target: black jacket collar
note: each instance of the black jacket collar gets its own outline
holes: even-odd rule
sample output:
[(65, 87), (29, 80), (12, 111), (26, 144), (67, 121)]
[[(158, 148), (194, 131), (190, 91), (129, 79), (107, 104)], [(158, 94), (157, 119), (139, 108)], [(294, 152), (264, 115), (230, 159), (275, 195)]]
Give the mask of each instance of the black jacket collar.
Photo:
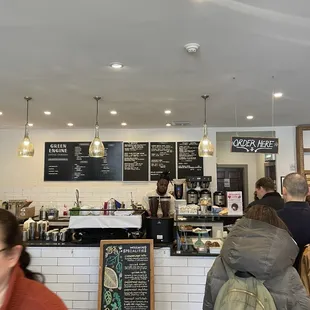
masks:
[(309, 204), (307, 203), (309, 202), (297, 201), (289, 201), (291, 202), (286, 202), (284, 206), (284, 208), (288, 208), (289, 209), (291, 208), (298, 209), (296, 208), (301, 209), (306, 209), (310, 208)]
[(263, 197), (263, 198), (270, 197), (280, 197), (281, 199), (281, 196), (278, 192), (274, 191), (276, 192), (272, 192), (266, 193)]

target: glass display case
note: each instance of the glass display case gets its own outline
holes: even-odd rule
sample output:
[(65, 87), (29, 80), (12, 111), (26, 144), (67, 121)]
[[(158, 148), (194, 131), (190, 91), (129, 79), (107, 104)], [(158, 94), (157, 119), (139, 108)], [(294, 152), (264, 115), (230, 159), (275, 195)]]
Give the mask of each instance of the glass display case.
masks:
[(175, 234), (176, 238), (171, 251), (171, 255), (176, 256), (219, 256), (224, 240), (235, 222), (240, 216), (223, 215), (217, 212), (208, 212), (202, 213), (198, 210), (187, 208), (186, 212), (177, 210), (175, 220)]

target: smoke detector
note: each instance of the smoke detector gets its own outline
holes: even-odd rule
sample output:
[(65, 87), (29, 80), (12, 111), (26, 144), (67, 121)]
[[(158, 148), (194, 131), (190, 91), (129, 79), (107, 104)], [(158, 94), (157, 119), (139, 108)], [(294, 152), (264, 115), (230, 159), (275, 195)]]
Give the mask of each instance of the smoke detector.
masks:
[(197, 43), (189, 43), (184, 46), (184, 47), (187, 51), (189, 53), (196, 53), (200, 47), (201, 46)]

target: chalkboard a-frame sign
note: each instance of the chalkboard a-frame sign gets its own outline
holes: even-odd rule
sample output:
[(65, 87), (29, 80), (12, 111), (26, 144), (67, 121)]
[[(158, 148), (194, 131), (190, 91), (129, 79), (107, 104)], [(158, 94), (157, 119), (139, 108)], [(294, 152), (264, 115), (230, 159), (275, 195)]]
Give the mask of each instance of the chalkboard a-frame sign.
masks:
[(102, 240), (100, 244), (99, 282), (98, 299), (98, 310), (155, 310), (154, 295), (154, 255), (153, 240), (141, 239), (137, 240)]

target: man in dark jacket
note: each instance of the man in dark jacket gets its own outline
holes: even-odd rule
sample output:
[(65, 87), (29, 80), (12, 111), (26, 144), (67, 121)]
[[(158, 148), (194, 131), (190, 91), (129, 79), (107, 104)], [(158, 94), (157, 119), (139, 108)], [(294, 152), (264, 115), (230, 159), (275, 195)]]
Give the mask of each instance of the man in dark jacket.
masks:
[(271, 178), (267, 177), (263, 177), (258, 180), (255, 185), (256, 191), (256, 192), (258, 199), (249, 204), (248, 208), (249, 208), (255, 205), (265, 205), (274, 208), (275, 210), (279, 210), (283, 208), (284, 206), (284, 201), (279, 193), (275, 191), (275, 186), (274, 182)]
[(299, 247), (299, 254), (296, 259), (294, 266), (298, 271), (300, 259), (302, 255), (304, 248), (310, 241), (310, 208), (308, 202), (305, 201), (307, 195), (309, 191), (307, 181), (304, 176), (296, 173), (291, 173), (284, 178), (283, 185), (283, 195), (286, 202), (283, 209), (278, 212), (279, 217), (283, 220), (288, 227), (294, 239)]

